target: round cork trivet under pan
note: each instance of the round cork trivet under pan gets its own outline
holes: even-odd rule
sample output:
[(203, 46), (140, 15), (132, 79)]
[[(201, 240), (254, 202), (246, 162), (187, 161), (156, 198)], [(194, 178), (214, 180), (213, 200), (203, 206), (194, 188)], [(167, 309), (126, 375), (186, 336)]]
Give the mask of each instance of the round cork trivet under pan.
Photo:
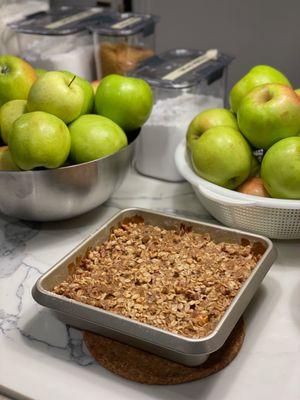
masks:
[(243, 343), (245, 334), (243, 318), (241, 318), (224, 344), (220, 349), (210, 355), (204, 363), (196, 367), (188, 367), (155, 355), (108, 338), (89, 332), (84, 332), (84, 341), (89, 351), (98, 363), (108, 370), (124, 378), (141, 383), (148, 384), (165, 385), (178, 384), (192, 381), (202, 379), (223, 369), (236, 357)]

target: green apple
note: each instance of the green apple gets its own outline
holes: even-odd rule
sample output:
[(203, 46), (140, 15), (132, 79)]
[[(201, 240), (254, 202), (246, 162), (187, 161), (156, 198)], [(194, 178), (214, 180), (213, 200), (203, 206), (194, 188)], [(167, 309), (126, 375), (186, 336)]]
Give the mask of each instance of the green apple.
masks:
[(233, 190), (249, 177), (251, 169), (252, 155), (251, 149), (248, 143), (241, 133), (234, 128), (221, 126), (223, 127), (214, 127), (209, 129), (202, 134), (198, 140), (193, 141), (191, 149), (191, 154), (192, 162), (195, 172), (201, 177), (213, 183)]
[(95, 105), (97, 114), (107, 117), (119, 125), (123, 129), (126, 131), (132, 131), (142, 126), (148, 118), (151, 112), (153, 104), (153, 96), (151, 88), (147, 82), (141, 79), (140, 79), (113, 74), (102, 79), (97, 89), (95, 97)]
[(266, 84), (255, 88), (245, 96), (240, 105), (237, 116), (240, 130), (253, 146), (257, 148), (267, 149), (279, 140), (286, 137), (295, 136), (300, 132), (300, 99), (291, 87), (279, 84)]
[(69, 128), (71, 136), (71, 144), (70, 159), (75, 163), (81, 163), (90, 161), (115, 153), (127, 145), (127, 138), (123, 130), (115, 123), (111, 120), (105, 117), (91, 114), (80, 116), (80, 117), (69, 125)]
[(8, 143), (8, 139), (9, 133), (15, 120), (20, 116), (27, 112), (27, 108), (26, 110), (27, 100), (11, 100), (0, 107), (0, 133), (3, 141), (6, 145)]
[(295, 92), (300, 98), (300, 89), (296, 89)]
[(266, 153), (263, 159), (261, 169), (261, 175), (264, 185), (271, 197), (287, 199), (300, 199), (300, 137), (289, 137), (281, 140), (274, 144)]
[(37, 78), (36, 73), (33, 67), (29, 64), (20, 58), (10, 55), (2, 55), (0, 58), (0, 106), (7, 102), (11, 100), (18, 99), (27, 99), (29, 91), (32, 85)]
[(258, 177), (260, 173), (260, 164), (256, 157), (253, 155), (252, 154), (251, 165), (250, 177)]
[[(92, 112), (94, 107), (94, 97), (95, 97), (94, 93), (94, 89), (91, 83), (88, 81), (78, 76), (76, 76), (76, 80), (77, 84), (81, 87), (84, 93), (84, 102), (83, 107), (81, 111), (81, 115), (88, 114)], [(72, 80), (74, 76), (74, 74), (68, 71), (61, 71), (63, 72), (67, 75), (70, 80)]]
[(46, 70), (41, 68), (37, 68), (35, 69), (37, 76), (38, 77), (40, 77), (49, 71)]
[(11, 157), (10, 150), (9, 152), (8, 146), (4, 146), (0, 147), (0, 170), (19, 170), (19, 169), (13, 161)]
[(43, 111), (55, 115), (66, 123), (70, 123), (81, 115), (89, 111), (92, 102), (88, 94), (93, 94), (92, 88), (89, 87), (90, 85), (87, 81), (88, 93), (83, 86), (84, 80), (75, 75), (66, 72), (58, 71), (51, 71), (46, 73), (35, 81), (28, 95), (28, 102), (27, 107), (29, 112), (36, 111)]
[(237, 113), (238, 109), (243, 98), (253, 89), (257, 86), (268, 83), (278, 83), (286, 85), (291, 86), (290, 82), (288, 80), (281, 72), (274, 68), (266, 65), (259, 65), (254, 67), (240, 80), (234, 85), (230, 93), (230, 105), (233, 112)]
[(38, 167), (53, 168), (57, 168), (64, 164), (69, 154), (71, 141), (69, 129), (62, 120), (51, 114), (39, 111), (25, 114), (19, 117), (14, 123), (9, 135), (8, 143), (12, 158), (16, 165), (23, 170), (30, 170)]
[(237, 123), (236, 118), (232, 112), (228, 110), (220, 108), (213, 109), (208, 109), (201, 112), (192, 120), (188, 128), (186, 136), (187, 143), (187, 147), (191, 149), (191, 144), (193, 140), (197, 140), (202, 134), (202, 133), (211, 128), (217, 126), (228, 126), (233, 128), (239, 130)]

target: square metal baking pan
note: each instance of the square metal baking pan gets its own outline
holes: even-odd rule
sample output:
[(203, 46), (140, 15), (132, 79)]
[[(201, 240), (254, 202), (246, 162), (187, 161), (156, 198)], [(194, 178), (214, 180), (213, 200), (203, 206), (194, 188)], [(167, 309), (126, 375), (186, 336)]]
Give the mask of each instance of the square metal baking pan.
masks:
[[(207, 359), (208, 355), (222, 346), (242, 314), (268, 271), (276, 258), (276, 251), (272, 243), (268, 238), (216, 225), (174, 216), (159, 212), (135, 208), (129, 208), (118, 213), (87, 238), (46, 273), (39, 278), (32, 290), (33, 298), (39, 303), (54, 310), (59, 318), (66, 323), (85, 330), (89, 330), (97, 333), (156, 354), (188, 366), (194, 366), (199, 365)], [(159, 226), (167, 229), (178, 228), (183, 224), (192, 228), (194, 232), (209, 233), (215, 242), (241, 243), (241, 239), (247, 239), (251, 244), (258, 243), (260, 248), (264, 250), (261, 258), (249, 277), (243, 285), (213, 332), (208, 336), (198, 339), (192, 339), (157, 328), (99, 308), (95, 307), (55, 294), (51, 292), (54, 286), (62, 282), (69, 275), (71, 267), (78, 264), (86, 254), (88, 250), (103, 242), (108, 238), (112, 228), (118, 226), (121, 222), (136, 217), (140, 217), (147, 223)]]

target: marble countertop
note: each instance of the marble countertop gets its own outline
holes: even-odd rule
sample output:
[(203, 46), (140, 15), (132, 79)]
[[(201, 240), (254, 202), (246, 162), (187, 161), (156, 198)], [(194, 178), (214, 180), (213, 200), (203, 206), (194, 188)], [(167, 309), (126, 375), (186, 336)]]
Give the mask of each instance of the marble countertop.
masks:
[(300, 399), (300, 241), (275, 242), (278, 252), (278, 258), (245, 313), (246, 327), (246, 337), (239, 356), (223, 371), (202, 381), (173, 386), (150, 386), (129, 382), (110, 373), (95, 363), (83, 346), (81, 332), (61, 323), (46, 309), (35, 303), (31, 296), (31, 289), (38, 277), (119, 209), (134, 206), (156, 209), (184, 216), (195, 217), (206, 221), (211, 219), (201, 206), (187, 183), (169, 183), (140, 176), (133, 169), (114, 196), (102, 206), (85, 215), (65, 222), (47, 223), (28, 223), (1, 216), (0, 221), (0, 392), (15, 398), (51, 400), (55, 398), (66, 400), (86, 399), (177, 400), (217, 399), (240, 400), (278, 399), (293, 400)]

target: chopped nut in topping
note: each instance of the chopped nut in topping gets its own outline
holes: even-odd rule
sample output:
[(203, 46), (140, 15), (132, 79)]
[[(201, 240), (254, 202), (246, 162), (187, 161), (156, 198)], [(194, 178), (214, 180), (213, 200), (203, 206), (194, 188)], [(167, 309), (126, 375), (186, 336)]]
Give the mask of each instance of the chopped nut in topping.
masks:
[(67, 297), (165, 330), (192, 338), (200, 338), (206, 336), (212, 332), (235, 296), (256, 265), (261, 256), (254, 251), (250, 243), (237, 244), (225, 243), (214, 243), (208, 234), (199, 234), (183, 227), (178, 231), (165, 229), (142, 223), (128, 222), (113, 230), (108, 240), (89, 252), (66, 281), (54, 287), (53, 292)]

